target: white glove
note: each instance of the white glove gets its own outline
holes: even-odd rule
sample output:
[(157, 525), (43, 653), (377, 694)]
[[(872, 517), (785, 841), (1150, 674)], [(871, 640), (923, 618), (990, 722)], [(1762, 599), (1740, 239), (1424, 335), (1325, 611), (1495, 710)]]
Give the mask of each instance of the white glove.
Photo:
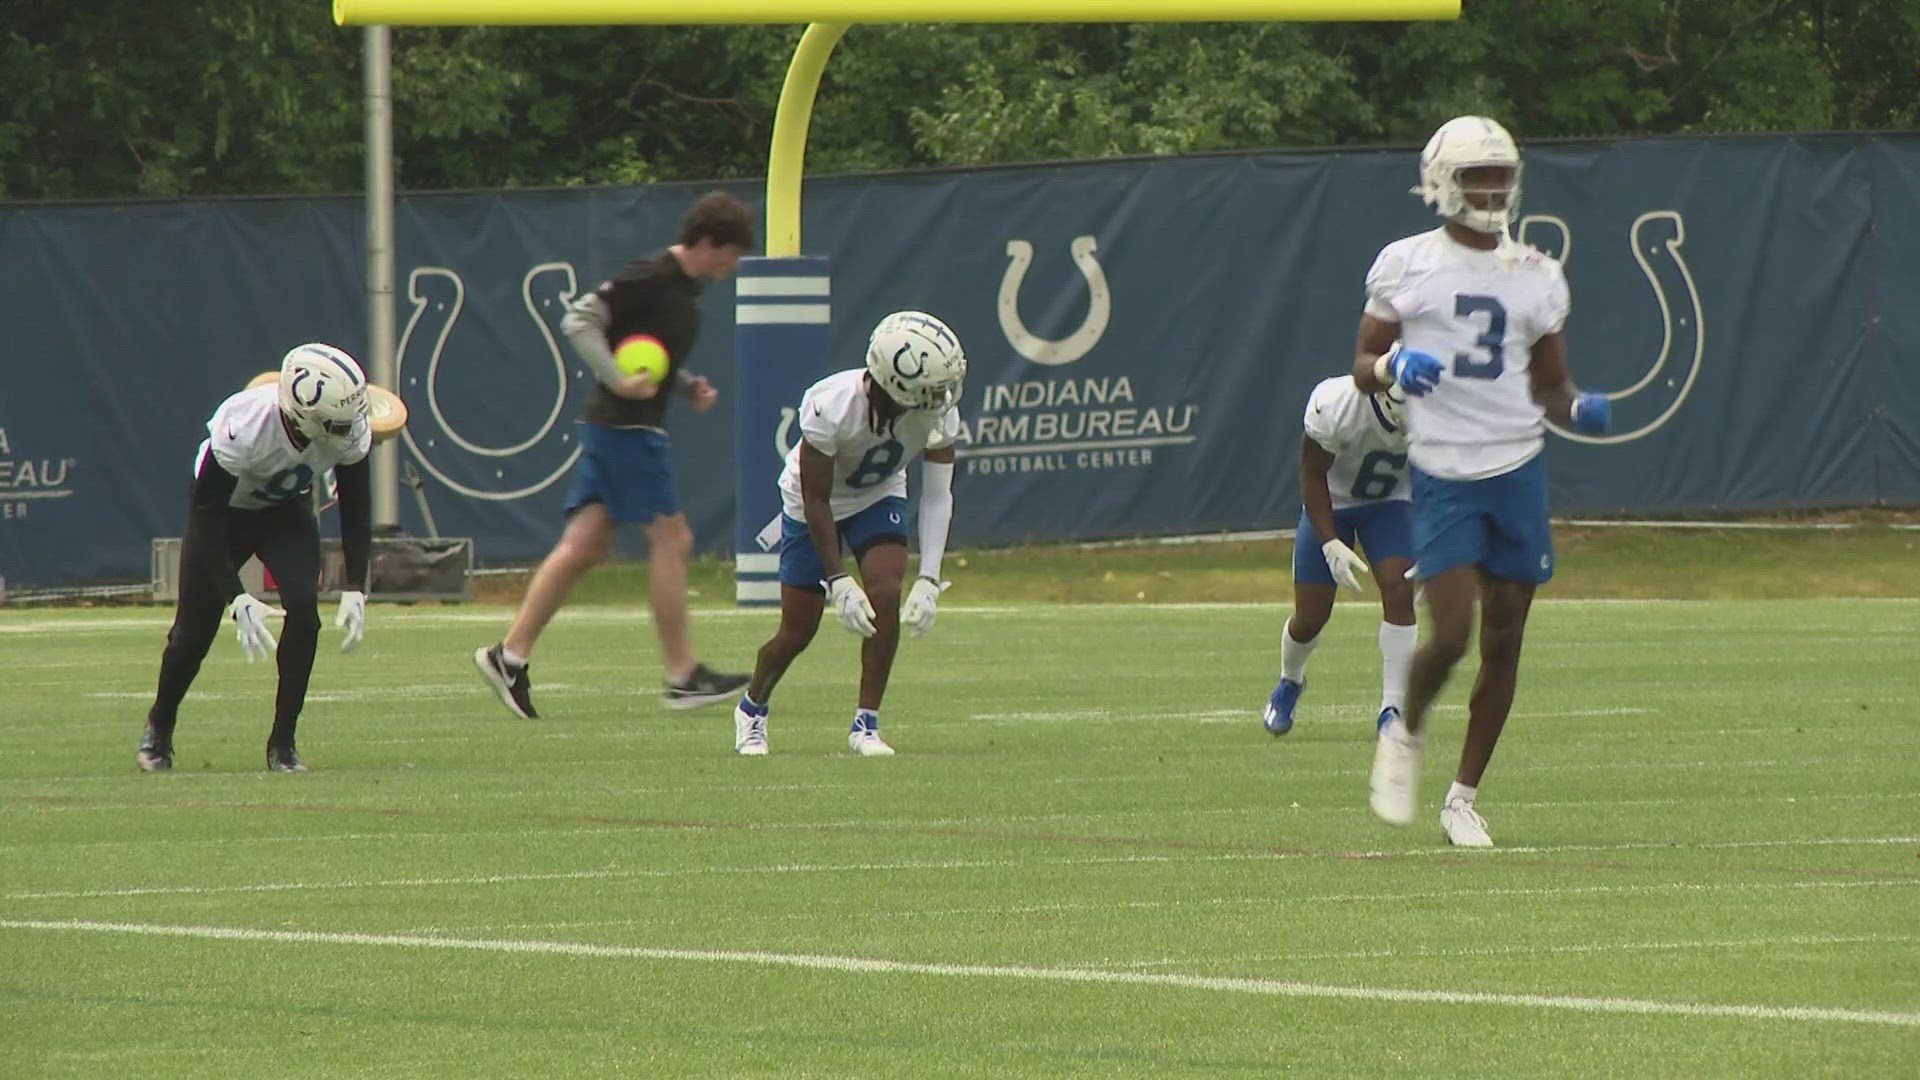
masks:
[(902, 610), (901, 620), (910, 627), (915, 637), (923, 636), (930, 631), (935, 621), (939, 596), (951, 586), (952, 582), (936, 582), (933, 578), (922, 576), (916, 580), (911, 588)]
[(257, 659), (272, 658), (276, 648), (276, 642), (265, 624), (268, 616), (284, 616), (284, 611), (275, 608), (243, 591), (230, 605), (228, 612), (236, 625), (238, 640), (250, 663)]
[(874, 623), (875, 611), (863, 589), (850, 575), (843, 573), (825, 582), (829, 601), (833, 606), (842, 624), (850, 631), (864, 638), (870, 638), (877, 632)]
[(366, 594), (360, 591), (344, 591), (340, 597), (336, 626), (344, 630), (341, 652), (351, 652), (361, 641), (364, 635)]
[(1328, 541), (1322, 545), (1322, 551), (1330, 571), (1337, 583), (1355, 591), (1363, 591), (1358, 575), (1368, 573), (1368, 567), (1348, 545), (1336, 538)]

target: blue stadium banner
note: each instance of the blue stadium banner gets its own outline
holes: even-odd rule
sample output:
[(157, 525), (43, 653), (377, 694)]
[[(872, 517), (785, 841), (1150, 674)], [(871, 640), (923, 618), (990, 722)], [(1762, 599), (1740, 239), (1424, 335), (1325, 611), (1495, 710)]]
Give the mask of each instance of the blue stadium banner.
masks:
[[(868, 329), (887, 311), (927, 309), (956, 328), (969, 357), (953, 534), (956, 545), (1288, 527), (1297, 519), (1299, 418), (1312, 385), (1348, 367), (1367, 266), (1384, 243), (1434, 224), (1413, 196), (1413, 151), (1252, 153), (808, 180), (803, 225), (813, 255), (832, 265), (830, 323), (736, 325), (740, 312), (830, 302), (827, 295), (756, 294), (758, 276), (710, 289), (693, 365), (721, 390), (720, 408), (671, 418), (683, 503), (702, 551), (766, 555), (748, 543), (770, 516), (780, 414), (818, 374), (859, 363)], [(1657, 512), (1920, 503), (1920, 280), (1919, 135), (1581, 141), (1529, 147), (1521, 237), (1565, 261), (1574, 303), (1567, 334), (1576, 381), (1615, 396), (1616, 432), (1600, 440), (1559, 434), (1549, 451), (1557, 513)], [(147, 578), (150, 538), (181, 533), (189, 465), (213, 407), (298, 342), (317, 339), (364, 351), (361, 201), (343, 198), (0, 208), (0, 574), (16, 587)], [(711, 184), (406, 196), (398, 206), (400, 386), (412, 418), (403, 446), (443, 534), (475, 537), (482, 563), (538, 559), (558, 536), (586, 373), (557, 332), (565, 301), (671, 239), (679, 215)], [(740, 584), (770, 581), (759, 559)], [(403, 497), (403, 527), (425, 528)]]

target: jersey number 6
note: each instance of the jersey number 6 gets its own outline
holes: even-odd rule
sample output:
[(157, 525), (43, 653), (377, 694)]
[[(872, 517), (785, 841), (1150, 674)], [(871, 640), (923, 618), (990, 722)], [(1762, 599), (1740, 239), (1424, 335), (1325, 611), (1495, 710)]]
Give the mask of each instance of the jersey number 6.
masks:
[(1381, 449), (1368, 454), (1362, 461), (1350, 493), (1355, 499), (1370, 500), (1384, 499), (1396, 491), (1401, 479), (1398, 474), (1406, 468), (1408, 458), (1403, 454), (1395, 454)]
[(1476, 338), (1475, 343), (1486, 351), (1487, 360), (1478, 360), (1466, 353), (1455, 353), (1453, 374), (1458, 378), (1497, 379), (1504, 370), (1503, 344), (1507, 320), (1507, 313), (1502, 303), (1494, 296), (1471, 294), (1456, 294), (1455, 315), (1463, 319), (1471, 319), (1475, 314), (1484, 313), (1488, 316), (1487, 329)]

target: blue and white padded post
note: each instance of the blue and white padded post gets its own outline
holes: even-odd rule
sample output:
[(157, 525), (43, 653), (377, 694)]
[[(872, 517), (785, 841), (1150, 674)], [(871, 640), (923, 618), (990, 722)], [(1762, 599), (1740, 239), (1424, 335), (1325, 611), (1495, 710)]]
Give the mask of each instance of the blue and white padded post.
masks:
[(803, 391), (830, 372), (830, 279), (827, 259), (815, 257), (762, 257), (741, 259), (737, 275), (736, 330), (737, 411), (735, 432), (736, 452), (736, 601), (739, 606), (777, 605), (779, 598), (778, 565), (780, 498), (776, 487), (786, 453), (799, 437), (795, 419)]

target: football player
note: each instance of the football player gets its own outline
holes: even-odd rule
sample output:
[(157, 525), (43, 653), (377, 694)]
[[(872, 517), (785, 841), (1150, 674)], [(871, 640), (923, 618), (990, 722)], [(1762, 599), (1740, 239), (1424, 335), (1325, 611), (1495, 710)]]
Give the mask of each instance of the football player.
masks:
[(1291, 731), (1309, 659), (1332, 612), (1338, 585), (1360, 591), (1359, 575), (1369, 572), (1352, 545), (1357, 541), (1374, 565), (1384, 617), (1377, 635), (1382, 658), (1382, 697), (1377, 729), (1399, 716), (1405, 695), (1408, 669), (1416, 642), (1413, 590), (1405, 575), (1412, 565), (1412, 518), (1407, 481), (1407, 440), (1398, 387), (1371, 394), (1361, 392), (1349, 375), (1322, 380), (1309, 397), (1301, 446), (1300, 481), (1304, 503), (1294, 546), (1294, 610), (1283, 628), (1280, 681), (1270, 696), (1263, 719), (1267, 731), (1277, 736)]
[[(366, 377), (355, 360), (337, 347), (315, 343), (298, 346), (283, 357), (277, 382), (243, 391), (223, 401), (206, 425), (209, 437), (200, 445), (181, 555), (179, 600), (162, 661), (157, 690), (136, 759), (142, 771), (171, 769), (177, 713), (224, 618), (230, 619), (249, 662), (274, 656), (279, 671), (274, 717), (266, 748), (267, 767), (274, 772), (307, 772), (294, 742), (319, 635), (318, 593), (322, 550), (312, 499), (312, 481), (332, 469), (338, 476), (345, 577), (336, 623), (344, 631), (342, 651), (352, 651), (363, 639), (371, 534), (370, 428)], [(266, 619), (281, 612), (245, 591), (237, 570), (256, 555), (274, 577), (285, 618), (277, 647)]]
[[(961, 427), (958, 408), (967, 363), (957, 337), (941, 320), (916, 310), (889, 314), (871, 332), (865, 365), (828, 376), (805, 391), (799, 410), (800, 439), (789, 453), (779, 483), (783, 505), (780, 541), (781, 621), (759, 652), (754, 675), (735, 711), (737, 754), (766, 755), (769, 697), (786, 670), (813, 639), (825, 606), (831, 604), (842, 626), (863, 638), (858, 702), (847, 744), (862, 757), (894, 754), (879, 732), (879, 713), (903, 621), (920, 637), (933, 627), (939, 597), (948, 584), (939, 580), (952, 512), (953, 443)], [(918, 527), (919, 573), (900, 608), (906, 566), (907, 466), (916, 453), (923, 457)], [(851, 550), (861, 575), (857, 582), (842, 562), (841, 544)]]
[(1475, 807), (1476, 791), (1512, 705), (1523, 636), (1534, 592), (1553, 572), (1544, 450), (1546, 420), (1588, 433), (1605, 432), (1611, 415), (1607, 396), (1576, 391), (1570, 379), (1563, 333), (1571, 301), (1561, 265), (1507, 235), (1520, 201), (1522, 162), (1514, 140), (1502, 126), (1486, 117), (1464, 116), (1441, 125), (1421, 153), (1419, 193), (1443, 220), (1441, 227), (1387, 244), (1368, 272), (1353, 375), (1359, 390), (1378, 394), (1397, 384), (1407, 395), (1417, 572), (1429, 608), (1427, 641), (1415, 653), (1403, 716), (1381, 728), (1370, 783), (1370, 806), (1381, 819), (1404, 826), (1415, 817), (1425, 721), (1432, 702), (1469, 646), (1478, 603), (1480, 670), (1469, 700), (1469, 722), (1458, 770), (1439, 813), (1443, 834), (1452, 845), (1491, 847), (1487, 824)]

